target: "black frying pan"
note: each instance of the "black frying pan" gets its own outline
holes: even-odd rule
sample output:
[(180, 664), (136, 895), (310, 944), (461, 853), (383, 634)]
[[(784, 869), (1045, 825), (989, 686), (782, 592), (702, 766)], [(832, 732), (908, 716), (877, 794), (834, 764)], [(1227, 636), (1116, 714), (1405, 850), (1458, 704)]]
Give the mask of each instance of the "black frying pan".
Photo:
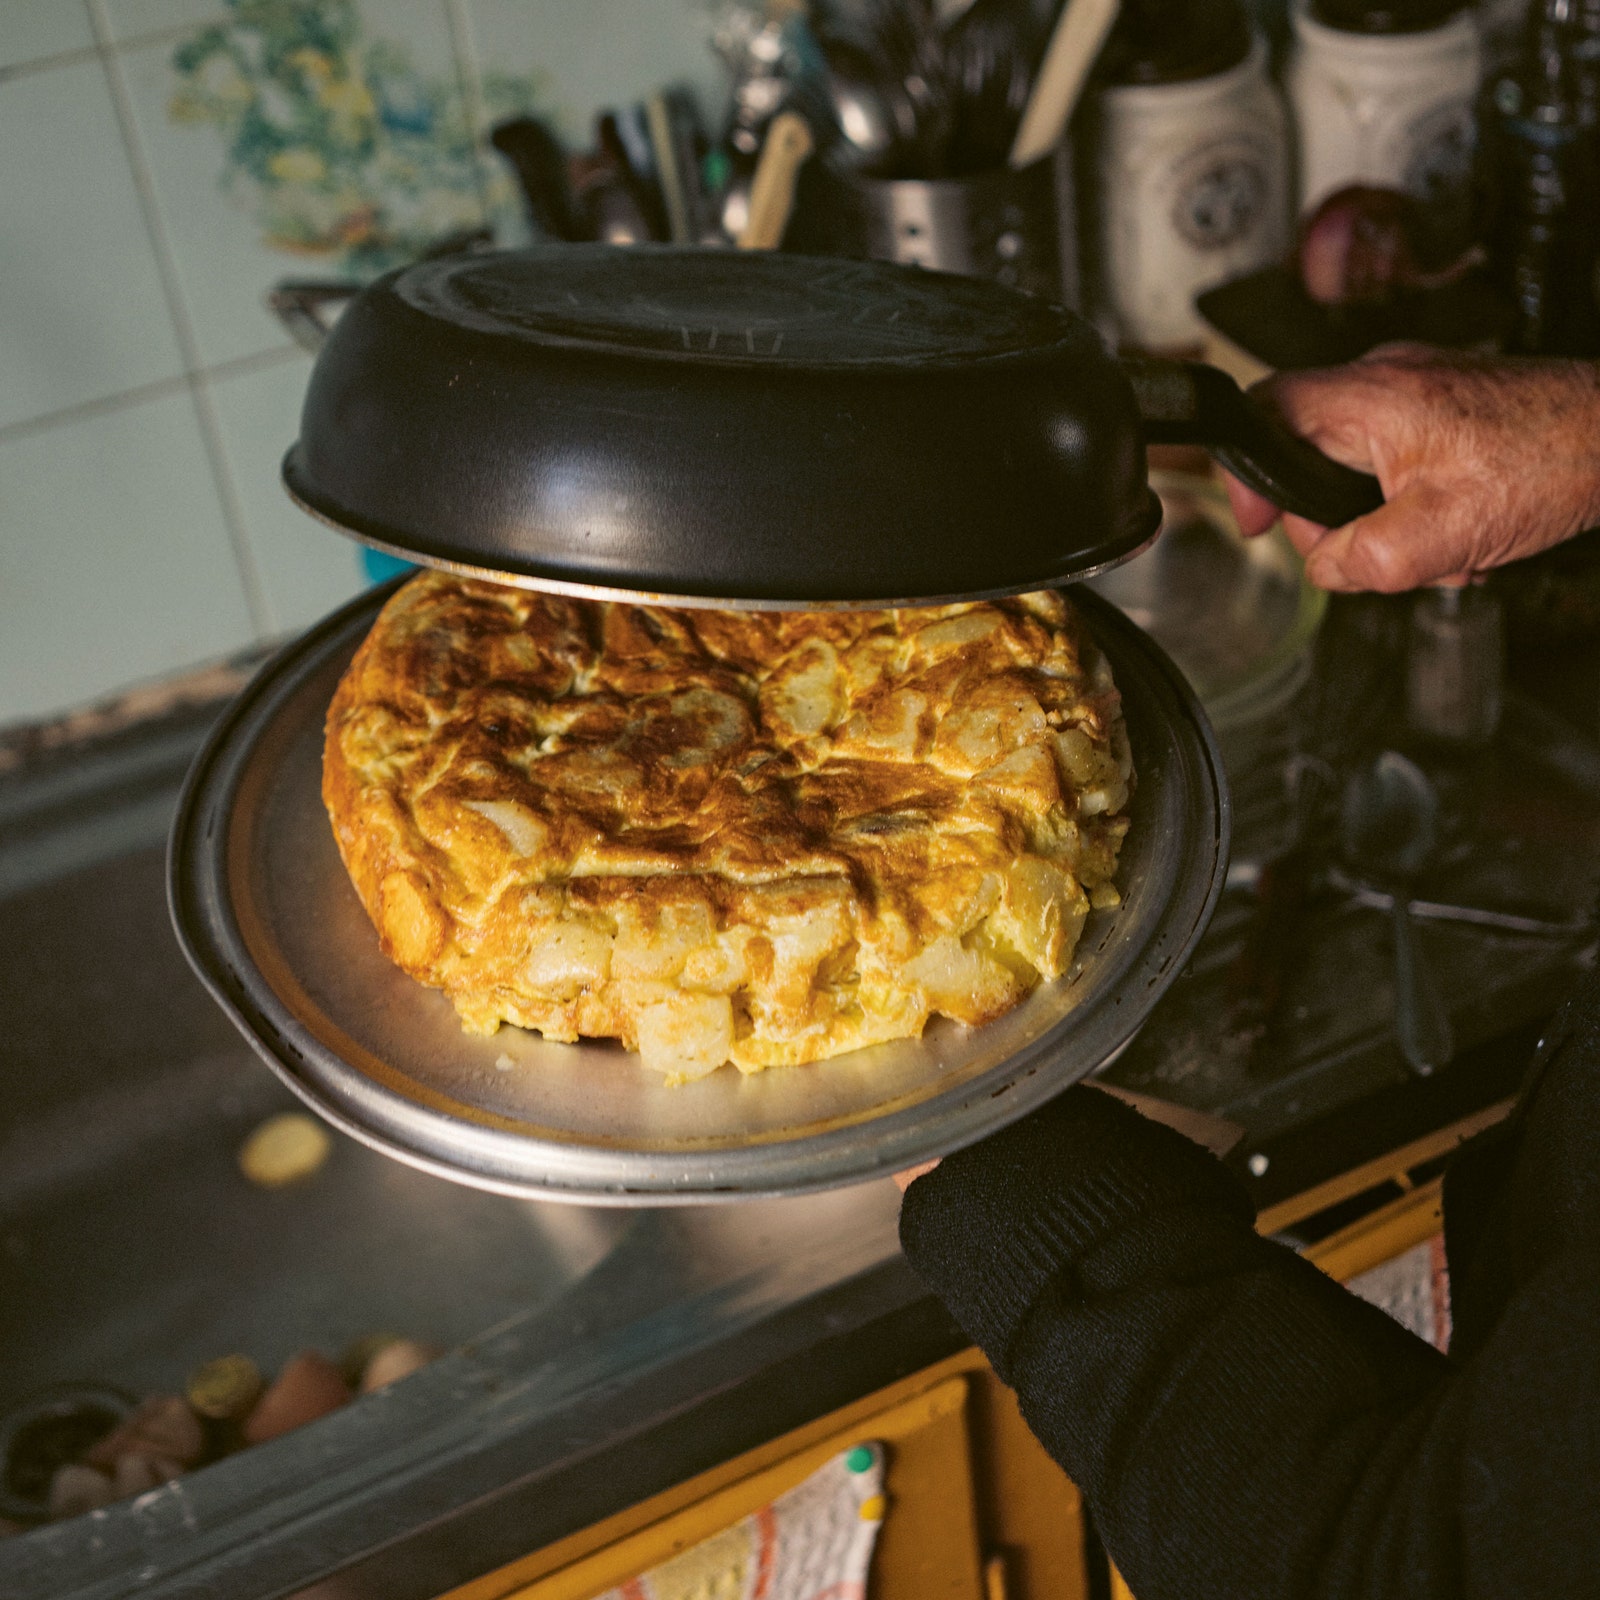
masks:
[(322, 344), (283, 477), (300, 504), (349, 534), (414, 559), (548, 586), (766, 606), (857, 605), (1000, 594), (1067, 582), (1127, 557), (1153, 537), (1161, 512), (1145, 481), (1145, 441), (1199, 443), (1282, 507), (1334, 526), (1382, 503), (1376, 480), (1335, 464), (1254, 406), (1221, 371), (1194, 363), (1113, 361), (1082, 319), (992, 283), (881, 263), (645, 246), (556, 245), (427, 261), (380, 280), (355, 297)]

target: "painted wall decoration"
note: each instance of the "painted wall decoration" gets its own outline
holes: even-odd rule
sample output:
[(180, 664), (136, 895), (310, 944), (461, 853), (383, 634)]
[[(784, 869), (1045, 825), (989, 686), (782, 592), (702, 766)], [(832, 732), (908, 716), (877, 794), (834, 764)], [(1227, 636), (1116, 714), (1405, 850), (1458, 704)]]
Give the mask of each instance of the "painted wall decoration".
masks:
[(174, 121), (209, 126), (223, 137), (223, 187), (256, 217), (268, 246), (362, 278), (411, 260), (444, 237), (516, 217), (512, 183), (494, 153), (485, 154), (478, 136), (487, 125), (539, 109), (539, 78), (486, 72), (469, 84), (452, 72), (430, 74), (418, 69), (407, 45), (369, 36), (355, 0), (228, 0), (228, 19), (199, 29), (172, 52), (178, 84), (168, 108)]
[(724, 71), (707, 46), (713, 0), (99, 0), (0, 0), (0, 194), (5, 195), (5, 271), (0, 274), (0, 735), (193, 670), (310, 626), (367, 582), (358, 548), (299, 511), (283, 491), (279, 464), (297, 429), (310, 363), (264, 303), (282, 278), (364, 280), (466, 231), (489, 226), (500, 244), (520, 243), (527, 227), (512, 172), (485, 137), (496, 120), (533, 112), (577, 150), (592, 140), (595, 114), (669, 84), (688, 87), (714, 127), (727, 90)]

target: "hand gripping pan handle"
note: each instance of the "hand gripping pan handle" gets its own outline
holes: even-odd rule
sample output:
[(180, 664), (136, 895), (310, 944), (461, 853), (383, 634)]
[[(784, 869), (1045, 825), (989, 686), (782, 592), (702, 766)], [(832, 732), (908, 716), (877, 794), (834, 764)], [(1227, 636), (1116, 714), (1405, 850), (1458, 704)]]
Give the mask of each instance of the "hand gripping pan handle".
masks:
[(1264, 408), (1249, 399), (1224, 371), (1201, 363), (1129, 358), (1120, 363), (1133, 387), (1148, 442), (1203, 445), (1232, 474), (1285, 511), (1331, 528), (1341, 526), (1380, 507), (1384, 499), (1377, 478), (1333, 461), (1313, 444), (1293, 434)]

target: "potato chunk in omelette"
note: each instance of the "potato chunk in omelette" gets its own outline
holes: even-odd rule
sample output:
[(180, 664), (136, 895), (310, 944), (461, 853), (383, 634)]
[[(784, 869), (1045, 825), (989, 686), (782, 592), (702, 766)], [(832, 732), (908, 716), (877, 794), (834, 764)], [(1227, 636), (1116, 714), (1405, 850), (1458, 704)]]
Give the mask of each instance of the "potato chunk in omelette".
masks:
[(698, 1077), (730, 1061), (746, 1073), (918, 1034), (934, 1012), (974, 1025), (1000, 1016), (1038, 982), (1064, 973), (1091, 904), (1110, 905), (1132, 769), (1114, 684), (1067, 602), (1055, 592), (938, 608), (804, 613), (683, 610), (587, 601), (424, 572), (391, 597), (339, 686), (327, 716), (323, 792), (343, 860), (389, 956), (409, 974), (449, 995), (469, 1032), (490, 1033), (505, 1021), (557, 1040), (614, 1036), (672, 1081)]

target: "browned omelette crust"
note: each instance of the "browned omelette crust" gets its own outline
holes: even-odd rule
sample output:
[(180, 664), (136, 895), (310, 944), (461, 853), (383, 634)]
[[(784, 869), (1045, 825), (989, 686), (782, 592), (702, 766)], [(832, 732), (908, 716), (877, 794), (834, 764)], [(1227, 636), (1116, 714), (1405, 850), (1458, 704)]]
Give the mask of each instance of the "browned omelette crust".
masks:
[(1090, 903), (1108, 904), (1132, 767), (1109, 671), (1058, 594), (944, 608), (806, 613), (679, 610), (585, 601), (425, 572), (390, 599), (340, 685), (328, 712), (323, 790), (341, 854), (389, 956), (415, 978), (444, 989), (474, 1033), (508, 1021), (560, 1040), (614, 1035), (671, 1078), (694, 1077), (731, 1059), (743, 1070), (817, 1059), (877, 1041), (918, 1034), (933, 1011), (976, 1024), (1008, 1010), (1036, 981), (1064, 973)]

